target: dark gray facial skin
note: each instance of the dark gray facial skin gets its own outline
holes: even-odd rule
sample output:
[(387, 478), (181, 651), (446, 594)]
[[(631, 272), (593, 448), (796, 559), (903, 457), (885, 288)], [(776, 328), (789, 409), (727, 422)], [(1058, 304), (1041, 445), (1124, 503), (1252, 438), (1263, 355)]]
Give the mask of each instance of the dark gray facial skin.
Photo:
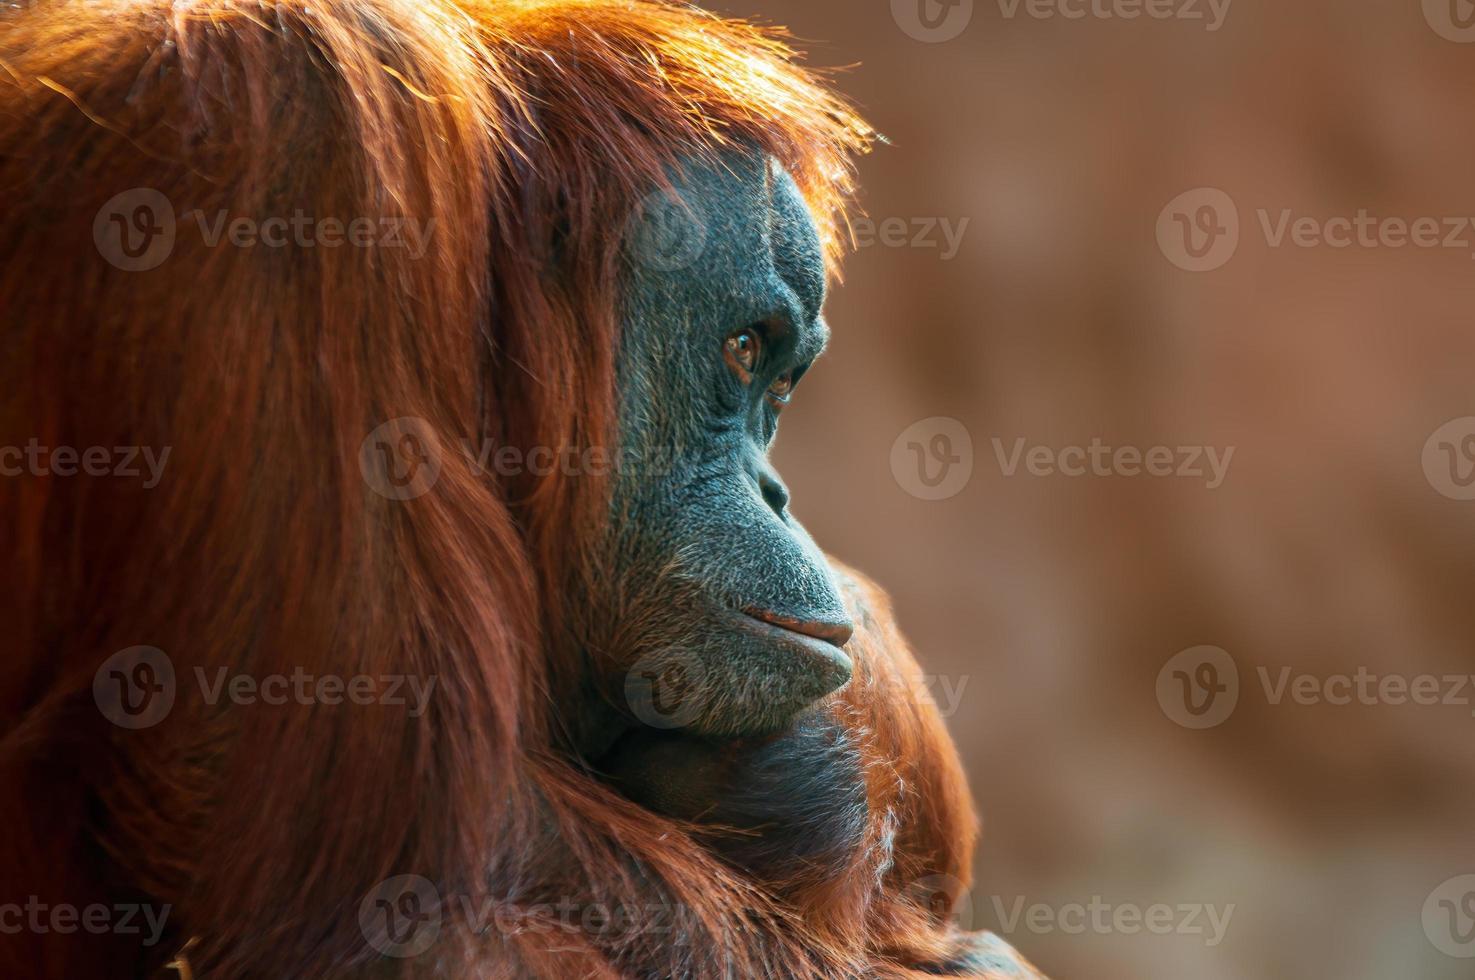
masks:
[(690, 165), (673, 181), (679, 197), (659, 197), (635, 218), (626, 244), (622, 350), (619, 363), (623, 463), (614, 477), (612, 522), (598, 567), (618, 570), (591, 622), (612, 624), (614, 635), (591, 637), (591, 655), (609, 702), (625, 707), (636, 722), (707, 736), (761, 735), (782, 730), (801, 709), (848, 682), (852, 664), (841, 648), (852, 630), (827, 561), (789, 511), (789, 494), (768, 460), (787, 379), (798, 380), (824, 347), (829, 333), (820, 315), (827, 276), (814, 222), (792, 178), (761, 156), (733, 156), (720, 165)]

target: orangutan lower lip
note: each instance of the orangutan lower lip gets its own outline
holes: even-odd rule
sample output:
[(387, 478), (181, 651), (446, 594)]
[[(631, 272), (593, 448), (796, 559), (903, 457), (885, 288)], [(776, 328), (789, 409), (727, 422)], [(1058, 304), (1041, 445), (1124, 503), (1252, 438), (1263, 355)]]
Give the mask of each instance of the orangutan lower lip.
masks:
[(837, 647), (843, 647), (853, 634), (853, 626), (849, 623), (827, 623), (800, 620), (757, 608), (748, 608), (741, 611), (747, 616), (764, 623), (784, 630), (827, 642)]

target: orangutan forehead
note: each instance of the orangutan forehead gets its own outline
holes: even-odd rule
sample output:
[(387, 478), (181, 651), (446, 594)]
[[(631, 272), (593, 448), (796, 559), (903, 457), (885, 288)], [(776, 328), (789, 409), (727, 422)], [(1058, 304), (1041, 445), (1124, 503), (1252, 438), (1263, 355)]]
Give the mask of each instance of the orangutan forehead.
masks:
[(823, 249), (814, 218), (793, 178), (774, 161), (768, 168), (768, 210), (770, 225), (771, 261), (775, 272), (794, 291), (809, 319), (817, 319), (824, 301), (826, 285), (826, 270)]
[(820, 315), (825, 296), (827, 270), (823, 246), (814, 217), (793, 178), (777, 164), (759, 155), (733, 155), (717, 160), (688, 160), (673, 177), (674, 197), (669, 202), (663, 191), (652, 195), (657, 204), (643, 208), (632, 241), (633, 296), (645, 315), (669, 316), (678, 308), (696, 323), (724, 323), (733, 327), (778, 317), (800, 329), (806, 353), (816, 355), (826, 339)]

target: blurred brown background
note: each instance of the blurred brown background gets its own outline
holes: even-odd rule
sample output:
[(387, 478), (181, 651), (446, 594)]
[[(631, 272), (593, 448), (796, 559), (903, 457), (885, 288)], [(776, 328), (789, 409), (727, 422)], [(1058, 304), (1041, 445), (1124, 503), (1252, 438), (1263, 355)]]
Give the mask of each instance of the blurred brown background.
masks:
[[(1475, 687), (1441, 679), (1475, 670), (1475, 512), (1473, 421), (1436, 429), (1475, 413), (1475, 128), (1465, 123), (1475, 78), (1474, 7), (1466, 0), (1391, 3), (1263, 0), (1009, 0), (732, 0), (707, 7), (790, 26), (817, 66), (853, 65), (838, 82), (892, 142), (863, 162), (864, 205), (874, 221), (903, 220), (854, 254), (827, 307), (835, 342), (785, 418), (777, 454), (801, 517), (824, 547), (886, 585), (949, 714), (984, 820), (970, 924), (998, 930), (1055, 978), (1469, 980), (1475, 957), (1475, 878), (1475, 848)], [(1028, 447), (1172, 447), (1234, 448), (1223, 484), (1204, 476), (1048, 475), (1006, 470), (1019, 438)], [(1303, 690), (1342, 695), (1359, 670), (1373, 678), (1371, 704), (1275, 693), (1281, 677), (1312, 676)], [(1439, 704), (1414, 704), (1378, 679), (1438, 675)], [(918, 477), (916, 453), (958, 456), (935, 499)], [(1188, 665), (1179, 677), (1168, 659), (1204, 644), (1226, 650), (1232, 670)], [(1166, 935), (1132, 923), (1158, 903), (1172, 907)], [(1275, 234), (1286, 215), (1316, 219), (1298, 240)], [(916, 243), (931, 218), (965, 230), (955, 250), (937, 228)], [(1396, 222), (1436, 218), (1416, 245)], [(1344, 244), (1359, 210), (1382, 222)], [(1228, 683), (1237, 670), (1239, 696), (1184, 685)], [(1208, 915), (1234, 910), (1219, 943)], [(1183, 693), (1218, 714), (1186, 716)], [(973, 446), (932, 422), (956, 418)]]

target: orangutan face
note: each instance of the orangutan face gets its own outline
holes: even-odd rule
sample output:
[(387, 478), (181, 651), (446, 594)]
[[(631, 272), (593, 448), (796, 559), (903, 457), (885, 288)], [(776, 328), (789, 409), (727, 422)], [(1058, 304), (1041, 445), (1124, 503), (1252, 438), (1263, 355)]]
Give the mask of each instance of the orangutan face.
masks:
[(714, 736), (776, 731), (805, 706), (848, 682), (852, 665), (842, 647), (853, 631), (826, 560), (790, 511), (790, 495), (767, 457), (780, 417), (828, 339), (821, 309), (825, 294), (825, 266), (815, 223), (790, 175), (760, 157), (731, 156), (718, 165), (691, 165), (674, 182), (675, 193), (656, 192), (634, 220), (627, 242), (621, 362), (622, 465), (616, 474), (605, 568), (619, 569), (606, 600), (616, 635), (597, 639), (636, 688), (648, 691), (657, 724)]

